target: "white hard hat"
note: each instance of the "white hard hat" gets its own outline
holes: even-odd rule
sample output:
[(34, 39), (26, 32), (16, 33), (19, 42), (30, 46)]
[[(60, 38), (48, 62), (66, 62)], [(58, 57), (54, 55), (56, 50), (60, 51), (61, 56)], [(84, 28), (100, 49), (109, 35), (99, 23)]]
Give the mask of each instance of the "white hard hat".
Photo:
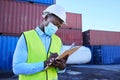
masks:
[(46, 15), (49, 14), (53, 14), (60, 18), (62, 21), (63, 19), (63, 23), (66, 24), (66, 13), (64, 8), (63, 7), (56, 4), (54, 4), (50, 6), (44, 10), (42, 15), (44, 19)]

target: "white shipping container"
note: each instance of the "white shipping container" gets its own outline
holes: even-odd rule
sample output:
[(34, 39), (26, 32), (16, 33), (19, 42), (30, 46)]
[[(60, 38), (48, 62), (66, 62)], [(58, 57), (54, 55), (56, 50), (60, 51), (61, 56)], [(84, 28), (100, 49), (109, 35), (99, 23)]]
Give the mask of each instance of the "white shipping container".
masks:
[[(90, 62), (91, 58), (91, 54), (92, 56), (90, 49), (84, 46), (81, 46), (80, 48), (68, 57), (67, 64), (84, 64)], [(63, 46), (63, 47), (61, 51), (61, 55), (65, 50), (67, 50), (72, 46), (64, 45)]]

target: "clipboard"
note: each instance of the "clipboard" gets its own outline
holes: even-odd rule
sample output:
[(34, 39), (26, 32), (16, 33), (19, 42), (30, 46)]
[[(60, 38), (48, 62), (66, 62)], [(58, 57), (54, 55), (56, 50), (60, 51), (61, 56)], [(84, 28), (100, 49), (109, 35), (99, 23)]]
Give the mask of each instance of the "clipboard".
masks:
[(57, 57), (56, 59), (60, 59), (65, 57), (68, 56), (68, 57), (72, 54), (81, 47), (79, 46), (77, 47), (72, 48), (68, 50), (67, 50)]

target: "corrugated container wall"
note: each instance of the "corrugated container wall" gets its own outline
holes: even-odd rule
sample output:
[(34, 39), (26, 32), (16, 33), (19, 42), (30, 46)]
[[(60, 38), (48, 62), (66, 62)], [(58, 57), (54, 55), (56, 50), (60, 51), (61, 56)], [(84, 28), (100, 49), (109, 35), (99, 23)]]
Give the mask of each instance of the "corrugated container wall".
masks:
[(80, 29), (74, 29), (76, 28), (72, 29), (66, 28), (62, 28), (58, 30), (56, 34), (60, 37), (64, 45), (71, 45), (74, 41), (76, 44), (77, 45), (82, 45), (82, 30)]
[(18, 42), (18, 37), (16, 36), (7, 36), (3, 35), (5, 36), (1, 35), (0, 36), (0, 71), (3, 71), (1, 72), (6, 71), (7, 72), (8, 71), (12, 71), (12, 64), (13, 54), (16, 46), (17, 40)]
[(42, 16), (41, 18), (42, 14), (41, 16), (42, 11), (48, 6), (46, 6), (38, 4), (33, 4), (21, 2), (11, 1), (4, 0), (0, 0), (0, 33), (6, 33), (19, 34), (24, 31), (29, 30), (34, 28), (42, 22)]
[(66, 21), (67, 25), (64, 25), (61, 27), (66, 28), (76, 28), (74, 29), (78, 28), (76, 29), (82, 29), (82, 14), (71, 13), (67, 12), (67, 17)]
[(86, 45), (120, 45), (120, 32), (104, 31), (96, 30), (90, 30), (83, 32), (83, 44)]
[[(0, 33), (4, 33), (19, 34), (24, 31), (29, 30), (34, 28), (42, 22), (42, 11), (48, 6), (46, 6), (39, 4), (33, 4), (25, 2), (14, 1), (4, 0), (0, 0)], [(67, 25), (63, 25), (62, 28), (73, 28), (82, 29), (82, 16), (81, 14), (71, 13), (67, 12)]]
[(56, 0), (15, 0), (17, 1), (28, 2), (33, 3), (37, 3), (47, 5), (55, 4), (56, 2)]
[(106, 45), (99, 45), (97, 46), (89, 46), (90, 50), (91, 48), (92, 56), (92, 60), (90, 64), (120, 64), (120, 46), (116, 46)]

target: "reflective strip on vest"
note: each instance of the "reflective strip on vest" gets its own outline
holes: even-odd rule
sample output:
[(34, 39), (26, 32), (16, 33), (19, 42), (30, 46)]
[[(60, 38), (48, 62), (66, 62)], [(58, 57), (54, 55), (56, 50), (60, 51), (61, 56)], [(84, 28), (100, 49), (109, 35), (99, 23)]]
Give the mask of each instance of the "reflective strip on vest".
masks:
[[(42, 42), (35, 30), (29, 30), (31, 31), (27, 31), (23, 33), (25, 37), (27, 45), (28, 51), (28, 56), (27, 63), (41, 62), (42, 60), (42, 62), (46, 60), (47, 60), (48, 56), (49, 58), (50, 52), (55, 53), (60, 53), (60, 50), (62, 45), (61, 41), (59, 37), (55, 35), (52, 35), (50, 47), (48, 53), (48, 55), (47, 55), (45, 47)], [(57, 80), (58, 78), (57, 72), (56, 68), (52, 67), (50, 67), (46, 70), (44, 70), (40, 72), (34, 74), (28, 75), (19, 75), (19, 80)]]

